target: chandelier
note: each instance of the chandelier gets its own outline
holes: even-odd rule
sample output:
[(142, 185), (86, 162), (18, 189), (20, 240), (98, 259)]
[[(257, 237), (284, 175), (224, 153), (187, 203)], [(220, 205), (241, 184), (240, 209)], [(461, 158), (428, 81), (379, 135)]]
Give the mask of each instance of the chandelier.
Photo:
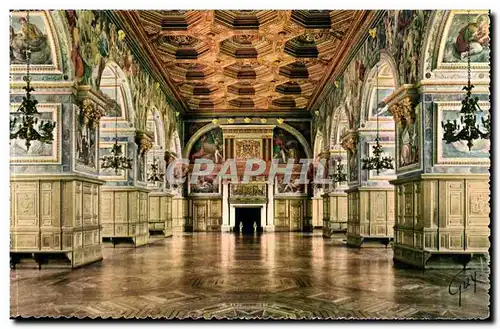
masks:
[(160, 170), (159, 165), (159, 164), (155, 155), (155, 150), (153, 146), (153, 161), (150, 166), (147, 180), (154, 183), (163, 181), (164, 177), (165, 174)]
[[(472, 97), (472, 90), (475, 86), (471, 84), (471, 69), (470, 46), (470, 39), (468, 39), (466, 51), (467, 53), (467, 85), (462, 88), (466, 91), (464, 99), (462, 101), (462, 106), (460, 112), (460, 123), (457, 123), (456, 119), (452, 121), (440, 122), (444, 130), (443, 139), (447, 144), (459, 141), (467, 141), (467, 145), (470, 151), (473, 146), (473, 141), (480, 139), (489, 139), (491, 131), (491, 116), (481, 118), (482, 128), (477, 123), (476, 113), (482, 111), (478, 103), (478, 97)], [(468, 21), (470, 21), (470, 11), (468, 14)]]
[(375, 88), (376, 96), (376, 133), (375, 144), (373, 147), (373, 156), (369, 156), (363, 159), (361, 159), (362, 163), (362, 169), (367, 170), (376, 170), (377, 175), (383, 170), (394, 169), (393, 162), (393, 158), (389, 156), (383, 156), (383, 148), (380, 143), (379, 128), (379, 112), (378, 85), (378, 77), (379, 73), (378, 70), (379, 68), (377, 64), (376, 69), (376, 90)]
[(339, 156), (339, 157), (335, 159), (337, 165), (336, 166), (334, 173), (330, 175), (330, 176), (334, 183), (334, 187), (336, 187), (338, 183), (339, 184), (347, 181), (347, 175), (344, 169), (344, 165), (342, 163), (342, 157)]
[(111, 154), (101, 157), (102, 163), (101, 167), (107, 169), (109, 168), (114, 169), (116, 175), (118, 174), (118, 170), (132, 169), (132, 159), (124, 156), (122, 149), (122, 145), (118, 144), (118, 131), (117, 133), (118, 119), (119, 107), (117, 99), (117, 87), (118, 89), (117, 80), (117, 75), (115, 71), (115, 102), (114, 106), (115, 114), (115, 141), (113, 146), (111, 150)]
[[(10, 139), (24, 139), (27, 151), (29, 151), (32, 141), (37, 141), (44, 143), (51, 144), (54, 139), (53, 133), (56, 123), (51, 120), (41, 119), (37, 107), (38, 101), (32, 97), (31, 93), (35, 90), (30, 84), (30, 69), (31, 51), (30, 47), (29, 32), (26, 35), (26, 51), (27, 72), (24, 81), (26, 81), (26, 86), (22, 88), (26, 91), (26, 93), (21, 104), (16, 112), (10, 114)], [(26, 24), (30, 27), (30, 14), (27, 10), (26, 19)]]

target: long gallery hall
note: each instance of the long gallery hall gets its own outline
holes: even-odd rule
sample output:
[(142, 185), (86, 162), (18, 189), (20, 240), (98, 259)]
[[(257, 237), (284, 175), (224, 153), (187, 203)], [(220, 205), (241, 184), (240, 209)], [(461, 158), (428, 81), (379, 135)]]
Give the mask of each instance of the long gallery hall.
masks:
[(219, 319), (486, 319), (490, 317), (490, 13), (486, 10), (28, 10), (10, 11), (10, 317)]

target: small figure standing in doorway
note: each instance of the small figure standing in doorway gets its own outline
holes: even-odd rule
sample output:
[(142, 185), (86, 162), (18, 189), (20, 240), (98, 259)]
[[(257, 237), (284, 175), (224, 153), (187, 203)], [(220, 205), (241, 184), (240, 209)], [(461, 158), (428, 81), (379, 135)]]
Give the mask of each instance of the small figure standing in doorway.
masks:
[(253, 226), (254, 230), (254, 233), (257, 233), (257, 225), (255, 221), (254, 222)]
[(243, 230), (243, 222), (240, 222), (239, 227), (239, 232), (241, 233)]

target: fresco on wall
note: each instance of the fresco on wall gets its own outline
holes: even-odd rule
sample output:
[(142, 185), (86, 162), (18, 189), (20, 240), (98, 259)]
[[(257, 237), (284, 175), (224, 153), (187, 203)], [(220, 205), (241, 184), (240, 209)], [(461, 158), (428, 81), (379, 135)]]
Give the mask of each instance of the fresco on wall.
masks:
[(285, 121), (287, 122), (285, 123), (294, 128), (298, 131), (299, 131), (309, 144), (313, 143), (312, 142), (311, 137), (311, 126), (310, 121), (300, 120), (302, 121)]
[(209, 175), (197, 177), (195, 182), (190, 181), (189, 190), (190, 194), (195, 193), (206, 194), (211, 193), (211, 194), (215, 193), (219, 193), (219, 184), (217, 180), (217, 175), (215, 174), (211, 174), (213, 175)]
[(306, 188), (305, 184), (300, 184), (296, 183), (296, 180), (300, 178), (299, 177), (298, 175), (292, 175), (292, 176), (289, 182), (285, 183), (284, 180), (284, 176), (280, 175), (278, 175), (275, 180), (276, 188), (275, 193), (277, 194), (292, 195), (302, 195), (306, 193)]
[(274, 128), (273, 135), (273, 159), (277, 159), (279, 163), (287, 164), (289, 159), (294, 160), (297, 164), (301, 158), (305, 158), (305, 153), (302, 146), (295, 136), (294, 136), (287, 131), (277, 127), (278, 128)]
[(30, 63), (33, 65), (53, 64), (50, 41), (47, 31), (48, 27), (42, 12), (32, 12), (30, 15), (30, 23), (27, 22), (26, 15), (25, 13), (11, 13), (10, 38), (10, 58), (11, 64), (27, 64), (26, 59), (26, 51), (28, 44), (32, 53)]
[(184, 141), (183, 145), (186, 145), (191, 137), (200, 129), (204, 126), (208, 124), (207, 122), (184, 122)]
[[(388, 175), (389, 176), (395, 175), (395, 169), (390, 169), (386, 170), (382, 170), (377, 174), (376, 170), (370, 170), (369, 173), (368, 179), (386, 179)], [(396, 160), (395, 150), (395, 146), (393, 144), (389, 144), (381, 143), (383, 147), (382, 151), (383, 149), (382, 157), (387, 156), (389, 156)], [(375, 144), (375, 142), (371, 142), (369, 143), (368, 144), (369, 150), (368, 152), (369, 156), (373, 156), (373, 147)], [(393, 164), (394, 166), (394, 161)]]
[(77, 163), (86, 166), (97, 169), (96, 157), (97, 145), (96, 141), (97, 137), (97, 132), (98, 126), (91, 122), (87, 117), (83, 115), (83, 111), (79, 110), (77, 112), (75, 137), (76, 147), (76, 153), (75, 157)]
[[(377, 113), (377, 94), (375, 91), (375, 87), (372, 91), (371, 108), (370, 115), (370, 119), (376, 119)], [(391, 95), (394, 90), (393, 88), (379, 88), (377, 89), (378, 95), (378, 101), (379, 103), (384, 100), (384, 99), (390, 95)], [(378, 109), (378, 114), (379, 118), (390, 118), (392, 117), (390, 113), (388, 111), (388, 106), (383, 107), (385, 108)]]
[(421, 116), (421, 105), (419, 104), (414, 108), (414, 113), (408, 112), (403, 112), (403, 116), (400, 121), (396, 126), (398, 139), (398, 150), (399, 156), (398, 161), (398, 167), (403, 168), (414, 164), (419, 163), (420, 152), (419, 149), (419, 131)]
[[(336, 86), (330, 93), (326, 95), (320, 106), (320, 115), (315, 118), (313, 130), (318, 130), (322, 125), (322, 120), (335, 109), (342, 105), (347, 108), (347, 118), (350, 129), (359, 127), (363, 84), (366, 80), (369, 71), (380, 61), (380, 52), (384, 51), (394, 58), (398, 77), (399, 84), (409, 84), (418, 82), (421, 56), (421, 47), (423, 42), (425, 27), (431, 14), (430, 10), (388, 10), (376, 26), (368, 31), (369, 36), (346, 68), (343, 74), (335, 81), (330, 81)], [(383, 109), (385, 115), (390, 116), (385, 113), (387, 109)], [(369, 113), (373, 116), (373, 110)]]
[[(123, 72), (130, 88), (131, 100), (135, 112), (133, 125), (140, 131), (145, 130), (147, 112), (150, 108), (154, 107), (163, 114), (164, 120), (165, 138), (169, 139), (176, 127), (176, 117), (167, 101), (174, 98), (167, 97), (158, 84), (140, 65), (128, 46), (125, 40), (127, 36), (125, 32), (109, 21), (104, 11), (94, 10), (65, 10), (66, 16), (72, 39), (71, 59), (74, 69), (76, 82), (81, 85), (88, 85), (94, 90), (99, 90), (103, 73), (108, 62), (113, 61)], [(114, 99), (114, 93), (110, 96)]]
[(443, 57), (443, 62), (448, 63), (467, 63), (467, 41), (470, 41), (470, 47), (471, 61), (476, 62), (485, 63), (489, 62), (490, 54), (490, 37), (489, 33), (490, 25), (490, 19), (488, 14), (471, 14), (469, 18), (467, 13), (454, 13), (451, 19), (452, 20), (447, 34)]
[(124, 109), (125, 109), (124, 97), (122, 89), (120, 87), (116, 89), (116, 97), (115, 94), (115, 90), (114, 86), (108, 86), (104, 87), (99, 88), (103, 93), (104, 95), (108, 96), (111, 100), (115, 100), (117, 99), (121, 111), (117, 111), (112, 108), (111, 106), (106, 108), (105, 112), (105, 116), (108, 117), (115, 118), (116, 116), (125, 118), (125, 114), (123, 110)]
[[(59, 137), (60, 129), (60, 124), (56, 122), (56, 127), (53, 132), (53, 141), (50, 143), (44, 143), (35, 140), (31, 142), (29, 150), (27, 148), (24, 139), (17, 138), (9, 141), (11, 162), (22, 162), (26, 160), (30, 162), (55, 162), (59, 161), (60, 153)], [(47, 120), (58, 121), (58, 112), (60, 111), (60, 107), (56, 105), (42, 104), (38, 104), (39, 118), (42, 120)], [(11, 112), (16, 112), (19, 104), (11, 104)], [(17, 130), (16, 126), (20, 127), (21, 123), (19, 122), (22, 120), (17, 120), (17, 124), (10, 129)], [(38, 126), (36, 130), (41, 130)]]
[[(477, 161), (482, 162), (488, 162), (490, 155), (490, 140), (480, 139), (474, 141), (471, 150), (469, 151), (466, 141), (459, 141), (448, 144), (440, 138), (438, 148), (438, 162), (447, 162), (448, 159), (451, 162), (461, 162), (469, 160), (473, 162)], [(460, 113), (456, 109), (450, 110), (444, 109), (440, 111), (440, 122), (445, 122), (448, 120), (460, 120)], [(488, 111), (486, 111), (477, 113), (477, 124), (480, 125), (482, 117), (489, 115)], [(439, 137), (443, 135), (443, 129), (439, 124), (438, 133)]]
[(200, 137), (194, 144), (191, 150), (189, 157), (191, 164), (197, 159), (205, 159), (210, 160), (217, 164), (221, 164), (223, 161), (223, 137), (221, 128), (218, 127), (209, 131)]

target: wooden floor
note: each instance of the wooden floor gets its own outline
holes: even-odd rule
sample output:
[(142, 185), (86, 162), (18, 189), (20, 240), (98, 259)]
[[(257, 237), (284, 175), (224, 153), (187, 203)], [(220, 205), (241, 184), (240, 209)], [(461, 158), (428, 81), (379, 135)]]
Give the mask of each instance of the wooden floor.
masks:
[(282, 233), (267, 233), (255, 236), (213, 233), (197, 233), (156, 240), (148, 246), (135, 249), (105, 248), (103, 262), (73, 270), (33, 270), (23, 269), (11, 270), (11, 316), (89, 317), (164, 318), (260, 318), (327, 319), (352, 318), (356, 319), (484, 318), (489, 316), (488, 273), (478, 271), (476, 293), (471, 286), (462, 294), (462, 306), (458, 307), (458, 295), (449, 295), (448, 284), (457, 271), (422, 271), (411, 269), (397, 269), (393, 267), (392, 249), (378, 248), (350, 249), (343, 244), (342, 238), (324, 239), (318, 234)]

